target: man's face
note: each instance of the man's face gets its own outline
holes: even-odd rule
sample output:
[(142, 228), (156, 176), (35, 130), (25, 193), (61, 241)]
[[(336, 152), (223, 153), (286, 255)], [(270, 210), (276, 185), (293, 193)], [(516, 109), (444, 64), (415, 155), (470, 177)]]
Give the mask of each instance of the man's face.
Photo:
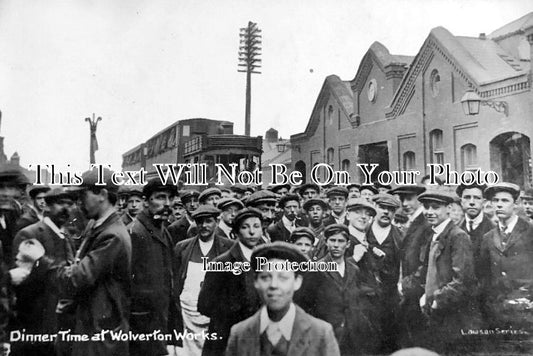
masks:
[(450, 204), (449, 216), (452, 221), (457, 225), (459, 225), (462, 223), (464, 216), (464, 212), (461, 205), (459, 203), (453, 202), (455, 203)]
[(522, 205), (525, 213), (529, 218), (533, 219), (533, 199), (526, 198), (522, 198)]
[(492, 198), (491, 202), (495, 210), (495, 214), (498, 218), (500, 222), (504, 222), (510, 218), (514, 214), (514, 210), (516, 206), (516, 204), (511, 193), (507, 192), (497, 192)]
[(126, 208), (127, 206), (128, 214), (133, 217), (137, 216), (137, 215), (142, 209), (143, 203), (143, 199), (140, 197), (136, 195), (132, 195), (128, 198)]
[(345, 210), (346, 204), (346, 198), (342, 195), (333, 195), (329, 197), (329, 203), (333, 212), (338, 215), (342, 214)]
[(384, 227), (391, 225), (396, 209), (393, 207), (381, 204), (378, 203), (376, 207), (376, 220), (379, 226)]
[(260, 210), (262, 213), (263, 224), (263, 228), (267, 228), (272, 222), (275, 216), (276, 211), (274, 203), (261, 203), (256, 206), (256, 208)]
[[(274, 270), (267, 272), (268, 271), (257, 272), (254, 284), (255, 287), (265, 304), (268, 310), (273, 311), (281, 311), (289, 308), (289, 307), (292, 302), (294, 293), (301, 287), (302, 281), (302, 275), (297, 275), (292, 271), (278, 271)], [(278, 259), (270, 259), (267, 261), (274, 263), (281, 263), (285, 261)]]
[(205, 199), (204, 204), (207, 205), (211, 205), (215, 207), (216, 207), (217, 204), (221, 197), (220, 195), (216, 194), (211, 194)]
[(197, 197), (190, 197), (189, 200), (184, 203), (185, 208), (188, 213), (190, 214), (195, 211), (198, 207), (199, 206), (199, 202)]
[(326, 244), (329, 252), (332, 258), (336, 259), (340, 258), (344, 256), (346, 251), (349, 246), (349, 241), (347, 237), (342, 233), (338, 233), (331, 236), (327, 238)]
[(196, 219), (195, 221), (197, 225), (199, 237), (204, 241), (208, 240), (212, 237), (217, 225), (217, 220), (215, 217), (209, 216), (211, 217), (201, 217)]
[(281, 187), (283, 188), (279, 188), (276, 190), (276, 194), (281, 195), (279, 196), (284, 196), (288, 194), (289, 193), (289, 189), (285, 188), (287, 187)]
[(364, 188), (365, 187), (361, 188), (361, 198), (363, 198), (370, 202), (372, 201), (372, 197), (376, 194), (373, 191), (366, 189)]
[(87, 189), (82, 192), (80, 199), (81, 199), (81, 204), (80, 208), (85, 216), (90, 219), (98, 218), (100, 209), (104, 199), (107, 199), (101, 195), (102, 191), (98, 194), (96, 194), (90, 190)]
[(372, 216), (372, 212), (364, 207), (359, 207), (349, 211), (347, 216), (351, 226), (355, 228), (360, 231), (366, 231), (366, 230), (370, 224)]
[(46, 206), (46, 209), (50, 218), (58, 228), (62, 226), (69, 220), (71, 212), (74, 206), (73, 200), (69, 198), (61, 198)]
[(461, 197), (461, 202), (462, 208), (467, 216), (471, 219), (475, 218), (482, 212), (484, 201), (482, 190), (478, 188), (470, 188), (464, 190)]
[(0, 183), (0, 209), (4, 209), (8, 210), (13, 208), (13, 200), (18, 198), (17, 197), (20, 193), (20, 189), (15, 184), (5, 183)]
[(252, 249), (256, 246), (261, 242), (262, 232), (262, 227), (261, 220), (256, 217), (249, 217), (243, 221), (239, 227), (238, 232), (238, 238), (240, 242), (248, 248)]
[(38, 193), (33, 200), (33, 204), (36, 209), (41, 213), (43, 212), (46, 207), (46, 203), (44, 197), (46, 193), (44, 192), (40, 192), (42, 193)]
[(172, 206), (172, 213), (176, 219), (177, 220), (181, 218), (185, 213), (186, 211), (182, 203), (177, 199), (175, 199)]
[(126, 208), (127, 204), (127, 196), (125, 195), (120, 195), (117, 200), (117, 204), (116, 205), (117, 209), (123, 210), (122, 209)]
[(240, 208), (238, 205), (234, 204), (235, 205), (230, 205), (225, 208), (224, 209), (221, 213), (221, 220), (225, 222), (225, 224), (231, 227), (233, 226), (234, 219), (238, 212), (239, 212)]
[(296, 217), (299, 211), (299, 202), (294, 200), (291, 200), (286, 202), (283, 208), (283, 212), (286, 217), (291, 221), (292, 221), (297, 218)]
[(359, 188), (354, 186), (355, 187), (350, 187), (349, 192), (349, 198), (359, 198), (361, 195), (360, 190)]
[(445, 204), (439, 202), (431, 201), (429, 202), (424, 202), (423, 207), (424, 205), (424, 214), (428, 223), (432, 226), (437, 226), (449, 217), (450, 205)]
[(302, 237), (297, 240), (294, 243), (302, 253), (308, 257), (310, 257), (310, 252), (312, 251), (313, 245), (310, 239), (306, 237)]
[(410, 194), (408, 195), (401, 195), (400, 198), (402, 204), (403, 210), (404, 213), (409, 216), (413, 214), (419, 208), (420, 204), (420, 203), (417, 198), (417, 194)]
[[(151, 215), (161, 215), (162, 219), (167, 220), (171, 212), (170, 207), (170, 202), (173, 196), (169, 192), (163, 191), (157, 191), (152, 193), (149, 198), (147, 202), (148, 209)], [(128, 208), (129, 210), (130, 200), (128, 200)]]
[(307, 213), (311, 222), (312, 226), (318, 226), (322, 224), (323, 219), (325, 215), (325, 212), (321, 206), (317, 204), (318, 205), (313, 205), (308, 209)]
[(233, 197), (240, 200), (244, 195), (244, 192), (238, 191), (232, 191), (232, 197)]
[(318, 196), (318, 192), (315, 189), (311, 188), (306, 188), (301, 195), (304, 202), (310, 199), (316, 198)]

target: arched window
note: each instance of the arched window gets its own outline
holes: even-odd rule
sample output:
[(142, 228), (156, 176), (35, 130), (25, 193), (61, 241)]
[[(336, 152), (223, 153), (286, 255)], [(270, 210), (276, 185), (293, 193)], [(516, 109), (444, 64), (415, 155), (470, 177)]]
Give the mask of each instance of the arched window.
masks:
[(477, 149), (475, 145), (471, 144), (466, 144), (461, 147), (461, 157), (462, 169), (463, 171), (468, 170), (473, 170), (477, 168), (480, 168), (478, 167), (477, 156)]
[(410, 170), (414, 170), (416, 167), (415, 153), (412, 151), (408, 151), (403, 154), (403, 168), (405, 171)]
[(331, 166), (332, 168), (334, 165), (334, 148), (328, 148), (327, 151), (327, 164)]
[(349, 171), (350, 167), (350, 160), (346, 159), (345, 159), (341, 162), (341, 169), (344, 171)]
[(333, 122), (333, 114), (334, 110), (332, 105), (329, 105), (328, 110), (328, 123), (330, 126)]
[(435, 97), (439, 94), (440, 88), (440, 75), (437, 69), (435, 69), (431, 72), (430, 79), (430, 83), (432, 96)]
[(430, 140), (431, 156), (430, 158), (432, 163), (440, 164), (444, 164), (443, 140), (443, 132), (439, 129), (435, 129), (430, 132)]

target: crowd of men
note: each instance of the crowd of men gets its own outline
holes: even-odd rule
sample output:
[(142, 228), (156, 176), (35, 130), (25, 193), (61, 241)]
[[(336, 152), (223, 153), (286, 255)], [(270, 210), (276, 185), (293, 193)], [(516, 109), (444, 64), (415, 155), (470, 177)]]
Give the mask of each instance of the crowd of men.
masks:
[[(488, 187), (476, 184), (447, 187), (421, 184), (405, 186), (357, 185), (322, 187), (312, 184), (259, 187), (234, 186), (179, 190), (154, 178), (144, 186), (116, 187), (106, 170), (102, 186), (95, 171), (85, 172), (82, 186), (70, 187), (31, 186), (22, 173), (11, 166), (0, 170), (0, 236), (2, 260), (0, 331), (4, 345), (10, 345), (12, 355), (172, 355), (178, 350), (185, 355), (387, 355), (404, 348), (421, 347), (442, 354), (532, 354), (533, 348), (533, 190), (521, 191), (518, 185), (503, 182)], [(336, 268), (320, 271), (257, 270), (257, 256), (274, 261), (325, 261)], [(249, 261), (253, 268), (219, 271), (205, 270), (206, 261), (237, 267)]]

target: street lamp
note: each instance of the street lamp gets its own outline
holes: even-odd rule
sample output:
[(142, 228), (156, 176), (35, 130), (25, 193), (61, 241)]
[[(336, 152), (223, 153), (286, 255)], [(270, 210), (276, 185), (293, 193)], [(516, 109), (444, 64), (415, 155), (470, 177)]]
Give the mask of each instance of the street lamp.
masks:
[(506, 117), (509, 115), (509, 107), (507, 101), (482, 100), (478, 94), (474, 91), (470, 89), (462, 96), (461, 102), (465, 115), (475, 115), (479, 114), (480, 105), (488, 106), (501, 113), (504, 113)]

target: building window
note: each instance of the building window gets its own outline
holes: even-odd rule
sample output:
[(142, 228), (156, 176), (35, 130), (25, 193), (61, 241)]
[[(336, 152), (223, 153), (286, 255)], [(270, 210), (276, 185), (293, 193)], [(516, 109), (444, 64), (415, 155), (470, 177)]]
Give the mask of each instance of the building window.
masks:
[(328, 148), (327, 151), (327, 164), (331, 166), (332, 168), (334, 165), (334, 149), (332, 148)]
[(437, 69), (435, 69), (431, 72), (430, 79), (430, 83), (432, 96), (435, 97), (439, 94), (440, 88), (440, 75)]
[(436, 129), (430, 132), (431, 163), (444, 164), (443, 140), (443, 134), (441, 129)]
[(410, 170), (414, 170), (416, 167), (415, 153), (412, 151), (408, 151), (403, 154), (403, 169), (406, 171)]
[(341, 163), (341, 169), (344, 171), (349, 171), (350, 169), (350, 161), (348, 159), (344, 159)]
[(188, 125), (184, 125), (182, 129), (182, 135), (183, 137), (187, 137), (190, 136), (190, 126)]
[(474, 170), (478, 168), (477, 155), (477, 149), (475, 145), (471, 144), (467, 144), (461, 147), (461, 155), (462, 169), (463, 171), (470, 170)]
[(328, 123), (330, 126), (333, 122), (333, 114), (334, 110), (332, 106), (330, 105), (329, 104), (328, 111)]
[(368, 85), (367, 95), (368, 99), (370, 102), (374, 102), (376, 97), (377, 91), (377, 83), (375, 79), (371, 79)]

